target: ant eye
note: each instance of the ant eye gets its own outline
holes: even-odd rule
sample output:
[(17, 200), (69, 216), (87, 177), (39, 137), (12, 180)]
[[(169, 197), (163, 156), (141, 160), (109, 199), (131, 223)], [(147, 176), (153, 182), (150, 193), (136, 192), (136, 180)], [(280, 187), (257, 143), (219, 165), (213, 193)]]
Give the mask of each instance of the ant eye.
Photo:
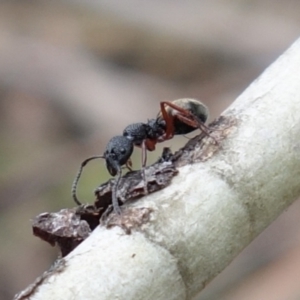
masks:
[(123, 148), (120, 149), (121, 154), (125, 154), (126, 152), (127, 151)]

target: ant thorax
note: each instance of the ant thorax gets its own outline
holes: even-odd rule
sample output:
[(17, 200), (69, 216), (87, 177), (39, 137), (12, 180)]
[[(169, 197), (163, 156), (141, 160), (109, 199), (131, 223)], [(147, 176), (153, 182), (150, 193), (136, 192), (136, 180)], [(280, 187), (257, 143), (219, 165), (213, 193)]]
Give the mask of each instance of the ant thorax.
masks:
[(157, 119), (152, 119), (148, 120), (147, 125), (147, 138), (149, 139), (156, 140), (165, 134), (166, 127), (166, 123), (165, 120), (156, 118)]
[(141, 145), (144, 139), (145, 140), (147, 137), (147, 124), (143, 123), (134, 123), (129, 125), (124, 129), (123, 134), (123, 136), (130, 140), (133, 144), (137, 145)]
[(125, 128), (123, 132), (123, 136), (130, 140), (134, 145), (139, 146), (146, 140), (148, 139), (152, 140), (156, 140), (160, 137), (165, 133), (165, 130), (166, 124), (164, 120), (155, 119), (151, 119), (146, 123), (134, 123), (129, 125)]

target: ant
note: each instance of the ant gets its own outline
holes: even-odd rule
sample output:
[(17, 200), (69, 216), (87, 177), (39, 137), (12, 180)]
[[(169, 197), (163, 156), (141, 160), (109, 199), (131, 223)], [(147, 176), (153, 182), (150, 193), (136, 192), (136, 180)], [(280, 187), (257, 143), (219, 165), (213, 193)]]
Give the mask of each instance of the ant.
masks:
[(198, 128), (208, 136), (211, 136), (209, 132), (210, 129), (204, 124), (208, 117), (208, 108), (200, 101), (193, 99), (186, 98), (172, 101), (173, 102), (166, 101), (160, 103), (160, 111), (155, 119), (151, 119), (146, 123), (134, 123), (127, 126), (124, 130), (122, 136), (115, 136), (107, 144), (106, 149), (103, 155), (91, 157), (83, 161), (72, 186), (72, 195), (76, 204), (81, 205), (76, 195), (76, 191), (78, 182), (84, 167), (89, 161), (100, 158), (104, 158), (106, 162), (106, 166), (109, 172), (113, 176), (118, 176), (112, 190), (112, 203), (114, 211), (119, 214), (121, 213), (117, 197), (117, 192), (120, 179), (122, 174), (121, 168), (124, 164), (131, 171), (131, 164), (130, 157), (133, 151), (134, 146), (142, 147), (142, 167), (143, 179), (145, 182), (145, 192), (147, 191), (145, 173), (145, 169), (147, 158), (147, 151), (154, 151), (157, 143), (173, 138), (174, 135), (188, 134)]

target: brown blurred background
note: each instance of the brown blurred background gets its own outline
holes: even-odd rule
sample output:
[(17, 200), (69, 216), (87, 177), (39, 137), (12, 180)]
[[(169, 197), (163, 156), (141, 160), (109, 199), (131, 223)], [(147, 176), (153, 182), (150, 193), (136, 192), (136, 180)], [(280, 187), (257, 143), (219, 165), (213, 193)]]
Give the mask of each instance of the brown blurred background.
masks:
[[(1, 167), (0, 190), (0, 299), (11, 299), (15, 293), (25, 287), (50, 266), (57, 256), (57, 250), (32, 235), (30, 221), (36, 214), (74, 206), (70, 194), (71, 183), (81, 161), (90, 155), (102, 153), (109, 138), (122, 133), (122, 129), (131, 122), (145, 121), (157, 114), (160, 100), (171, 100), (183, 97), (194, 97), (200, 99), (210, 107), (211, 120), (217, 116), (271, 63), (298, 37), (300, 30), (300, 2), (295, 0), (280, 1), (270, 0), (212, 0), (166, 1), (113, 0), (67, 1), (1, 0), (0, 5), (0, 163)], [(300, 299), (300, 203), (298, 200), (233, 261), (231, 265), (207, 286), (197, 299)], [(102, 161), (96, 161), (87, 167), (79, 187), (79, 196), (87, 202), (93, 202), (93, 189), (109, 177)], [(176, 138), (161, 146), (171, 146), (174, 151), (186, 142), (186, 138)], [(134, 167), (140, 168), (140, 152), (135, 150)], [(151, 154), (150, 162), (156, 159), (161, 153), (161, 148)]]

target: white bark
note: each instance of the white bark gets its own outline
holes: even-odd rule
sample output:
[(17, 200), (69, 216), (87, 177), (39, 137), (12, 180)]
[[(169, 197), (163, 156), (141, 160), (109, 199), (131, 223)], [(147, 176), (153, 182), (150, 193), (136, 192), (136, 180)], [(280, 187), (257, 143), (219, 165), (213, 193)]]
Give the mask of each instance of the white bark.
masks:
[(140, 232), (134, 232), (130, 235), (125, 234), (122, 229), (115, 227), (109, 230), (99, 226), (91, 236), (66, 257), (66, 266), (64, 270), (51, 276), (40, 286), (31, 299), (83, 299), (87, 300), (104, 299), (190, 299), (221, 271), (266, 227), (300, 195), (300, 78), (300, 39), (261, 75), (222, 115), (233, 116), (238, 120), (237, 129), (223, 142), (220, 150), (209, 160), (180, 168), (171, 185), (161, 191), (145, 197), (132, 205), (154, 208), (150, 222), (144, 225)]

